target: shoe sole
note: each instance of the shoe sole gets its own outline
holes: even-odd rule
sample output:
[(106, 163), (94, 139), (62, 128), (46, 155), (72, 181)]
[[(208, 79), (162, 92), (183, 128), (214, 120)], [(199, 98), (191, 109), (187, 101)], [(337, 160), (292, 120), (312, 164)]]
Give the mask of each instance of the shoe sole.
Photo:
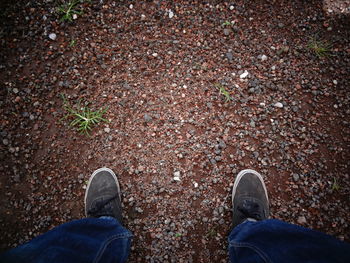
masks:
[(247, 169), (240, 171), (236, 178), (233, 186), (232, 195), (232, 204), (233, 206), (233, 201), (236, 191), (236, 189), (241, 179), (245, 174), (250, 173), (251, 173), (257, 176), (261, 182), (263, 186), (264, 191), (267, 199), (268, 204), (269, 202), (269, 201), (266, 187), (264, 181), (262, 177), (259, 173), (254, 170), (250, 169)]
[(87, 216), (86, 204), (87, 194), (90, 187), (92, 181), (96, 174), (97, 175), (99, 172), (104, 171), (105, 171), (111, 174), (113, 177), (116, 183), (118, 189), (119, 199), (120, 200), (121, 200), (121, 196), (119, 183), (117, 177), (114, 172), (110, 169), (105, 167), (101, 168), (100, 168), (94, 171), (89, 180), (85, 193), (84, 201), (85, 211), (85, 216)]

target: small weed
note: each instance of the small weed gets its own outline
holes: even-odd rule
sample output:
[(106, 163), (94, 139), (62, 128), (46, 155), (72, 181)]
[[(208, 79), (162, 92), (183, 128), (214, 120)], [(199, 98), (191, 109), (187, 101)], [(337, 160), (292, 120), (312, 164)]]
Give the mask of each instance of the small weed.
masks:
[(216, 236), (217, 234), (216, 228), (214, 227), (210, 229), (209, 229), (207, 233), (206, 234), (207, 239), (208, 238), (212, 238)]
[(77, 41), (73, 39), (73, 40), (70, 41), (69, 47), (74, 47), (76, 45)]
[(314, 38), (310, 38), (308, 45), (308, 49), (309, 48), (320, 58), (330, 55), (331, 49), (332, 49), (332, 45), (326, 41), (325, 40), (321, 40), (316, 37), (312, 37)]
[(219, 93), (225, 97), (225, 102), (228, 102), (232, 100), (232, 97), (231, 97), (229, 92), (225, 89), (225, 87), (220, 84), (215, 84), (215, 86), (219, 89)]
[(223, 27), (227, 26), (231, 26), (233, 24), (229, 21), (226, 21), (223, 23), (222, 24)]
[(334, 178), (332, 186), (332, 191), (339, 191), (341, 187), (340, 186), (337, 181), (336, 178)]
[(175, 235), (176, 239), (177, 237), (181, 237), (183, 235), (180, 233), (176, 233)]
[(62, 16), (60, 20), (61, 22), (63, 21), (67, 21), (71, 22), (73, 19), (74, 15), (78, 15), (82, 14), (82, 11), (78, 9), (78, 6), (80, 2), (79, 0), (69, 0), (69, 1), (62, 4), (57, 8), (57, 13)]
[(63, 94), (61, 94), (64, 104), (64, 109), (68, 112), (64, 117), (63, 119), (69, 118), (73, 118), (69, 125), (72, 127), (76, 127), (76, 130), (81, 133), (89, 136), (89, 131), (91, 131), (93, 126), (97, 125), (100, 122), (108, 122), (108, 120), (104, 119), (103, 116), (106, 112), (108, 108), (102, 109), (102, 108), (97, 111), (93, 111), (86, 106), (82, 107), (79, 102), (77, 106), (73, 108), (68, 102)]

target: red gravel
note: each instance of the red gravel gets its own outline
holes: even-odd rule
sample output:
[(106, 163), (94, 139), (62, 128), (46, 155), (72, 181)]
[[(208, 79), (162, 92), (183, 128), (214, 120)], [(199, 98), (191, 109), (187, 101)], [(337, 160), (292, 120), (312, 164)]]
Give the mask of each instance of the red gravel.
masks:
[[(317, 229), (345, 240), (350, 241), (349, 212), (349, 128), (350, 30), (348, 17), (327, 14), (321, 1), (235, 1), (231, 2), (219, 1), (106, 1), (81, 4), (84, 13), (71, 23), (60, 23), (53, 2), (41, 0), (3, 4), (1, 17), (0, 92), (1, 133), (0, 150), (1, 249), (6, 249), (24, 242), (62, 223), (83, 217), (83, 198), (86, 182), (93, 171), (102, 166), (111, 167), (117, 174), (122, 186), (125, 224), (135, 235), (129, 262), (227, 262), (227, 236), (230, 230), (230, 192), (236, 174), (243, 168), (256, 169), (265, 176), (271, 200), (271, 217)], [(62, 118), (65, 114), (61, 97), (62, 92), (73, 105), (80, 100), (90, 102), (93, 109), (108, 106), (107, 118), (111, 123), (96, 126), (91, 137), (77, 134)], [(307, 45), (315, 36), (332, 44), (330, 56), (318, 58)], [(217, 85), (224, 87), (233, 99), (227, 103), (219, 92)], [(246, 79), (239, 79), (244, 70), (250, 72)], [(180, 182), (173, 180), (175, 171), (180, 173)], [(47, 36), (51, 33), (58, 35), (54, 41)], [(222, 26), (225, 21), (234, 21), (231, 26)], [(175, 16), (169, 19), (169, 8)], [(69, 46), (73, 39), (77, 45)]]

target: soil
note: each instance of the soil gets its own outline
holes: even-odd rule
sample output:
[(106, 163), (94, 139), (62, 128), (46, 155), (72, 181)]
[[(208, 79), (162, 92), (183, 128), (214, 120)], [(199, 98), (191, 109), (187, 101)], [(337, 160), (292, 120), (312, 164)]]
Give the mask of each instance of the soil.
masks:
[[(350, 151), (349, 101), (350, 59), (350, 20), (346, 12), (329, 12), (332, 1), (294, 1), (86, 1), (78, 7), (84, 12), (71, 22), (61, 22), (56, 10), (58, 4), (50, 0), (1, 2), (0, 99), (0, 190), (0, 249), (4, 250), (19, 245), (60, 224), (84, 217), (83, 198), (87, 180), (95, 169), (107, 166), (117, 173), (123, 193), (124, 224), (134, 235), (129, 262), (227, 262), (227, 237), (231, 229), (231, 190), (235, 177), (241, 169), (253, 168), (263, 175), (268, 188), (272, 217), (321, 231), (346, 241), (350, 240), (349, 214), (350, 197), (349, 163)], [(87, 101), (92, 110), (109, 107), (105, 116), (110, 122), (96, 125), (89, 136), (80, 134), (69, 126), (61, 94), (73, 105)], [(330, 44), (325, 56), (318, 56), (308, 44), (316, 39)], [(231, 96), (227, 101), (217, 87), (223, 87)], [(53, 41), (48, 35), (55, 33), (57, 37)], [(341, 3), (342, 10), (349, 10)], [(179, 174), (180, 181), (173, 180)]]

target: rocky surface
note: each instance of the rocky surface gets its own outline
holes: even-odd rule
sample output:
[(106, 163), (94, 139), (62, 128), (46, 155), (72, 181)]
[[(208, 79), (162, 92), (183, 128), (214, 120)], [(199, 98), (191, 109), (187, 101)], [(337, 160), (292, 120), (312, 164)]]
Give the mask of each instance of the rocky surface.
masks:
[[(271, 200), (271, 217), (323, 231), (349, 242), (349, 191), (350, 187), (349, 174), (349, 89), (350, 69), (349, 19), (325, 15), (321, 1), (278, 1), (272, 5), (270, 1), (215, 1), (208, 3), (200, 1), (94, 1), (80, 5), (84, 12), (71, 22), (59, 22), (54, 1), (40, 0), (25, 3), (3, 4), (1, 18), (0, 88), (1, 138), (0, 155), (1, 249), (14, 247), (62, 223), (83, 217), (83, 198), (87, 180), (94, 170), (105, 165), (117, 172), (123, 193), (124, 223), (135, 235), (129, 262), (227, 262), (227, 236), (230, 230), (231, 188), (236, 175), (241, 169), (252, 168), (264, 175)], [(107, 118), (110, 122), (97, 126), (90, 137), (78, 134), (62, 119), (65, 115), (60, 94), (65, 94), (69, 102), (89, 101), (94, 109), (108, 106)], [(319, 59), (308, 47), (309, 38), (316, 35), (332, 43), (331, 55)], [(218, 86), (226, 89), (231, 99), (227, 100), (219, 91)]]

